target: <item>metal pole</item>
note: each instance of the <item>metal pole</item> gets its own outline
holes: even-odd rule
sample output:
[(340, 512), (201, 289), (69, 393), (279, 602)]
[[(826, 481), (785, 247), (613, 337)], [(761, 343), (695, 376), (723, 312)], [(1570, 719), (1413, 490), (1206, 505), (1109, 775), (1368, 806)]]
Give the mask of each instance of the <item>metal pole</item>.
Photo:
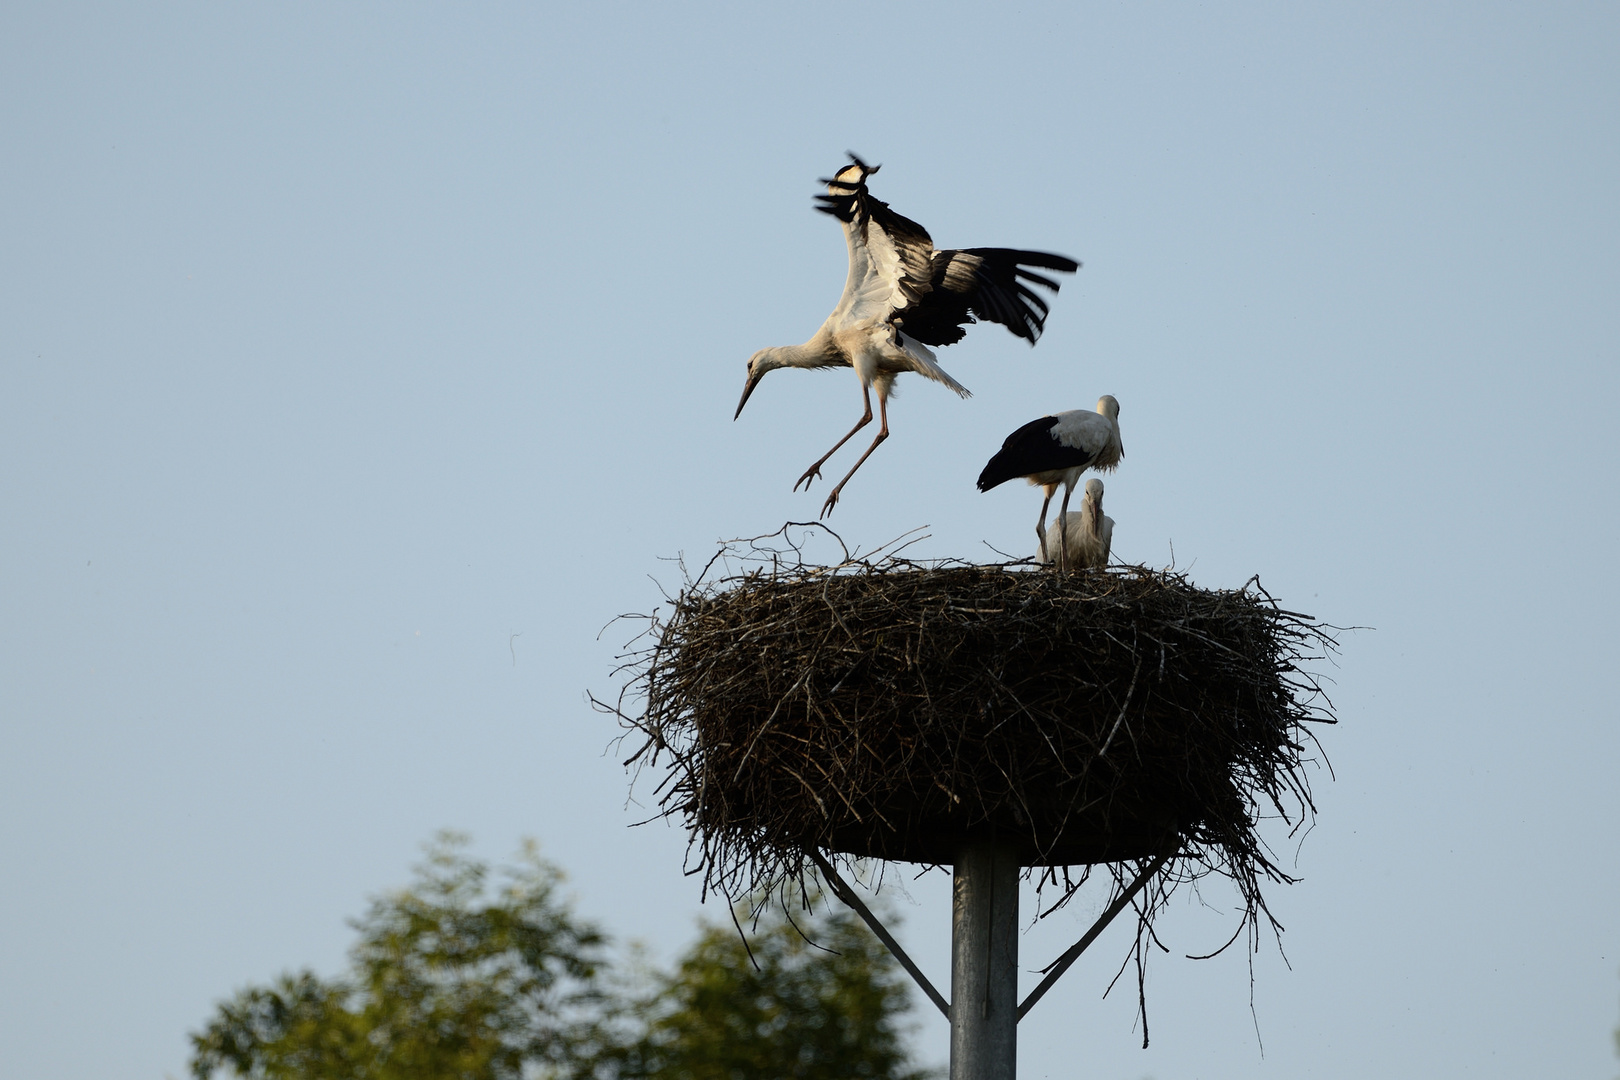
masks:
[(989, 839), (965, 842), (958, 855), (953, 874), (952, 969), (950, 1080), (1016, 1080), (1018, 881), (1020, 867), (1015, 848)]

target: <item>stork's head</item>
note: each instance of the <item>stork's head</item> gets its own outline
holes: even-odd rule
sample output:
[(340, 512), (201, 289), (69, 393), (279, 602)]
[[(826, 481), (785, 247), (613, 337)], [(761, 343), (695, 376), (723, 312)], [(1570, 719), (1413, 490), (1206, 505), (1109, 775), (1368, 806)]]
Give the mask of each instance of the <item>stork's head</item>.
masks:
[(765, 373), (784, 366), (778, 355), (779, 350), (773, 346), (756, 351), (747, 363), (746, 382), (734, 418), (738, 417), (751, 394)]
[(1120, 409), (1117, 399), (1111, 395), (1105, 395), (1098, 399), (1096, 411), (1112, 420), (1117, 421)]
[(1084, 528), (1094, 540), (1101, 540), (1105, 518), (1102, 510), (1103, 484), (1100, 479), (1091, 478), (1085, 484), (1081, 507), (1080, 519)]

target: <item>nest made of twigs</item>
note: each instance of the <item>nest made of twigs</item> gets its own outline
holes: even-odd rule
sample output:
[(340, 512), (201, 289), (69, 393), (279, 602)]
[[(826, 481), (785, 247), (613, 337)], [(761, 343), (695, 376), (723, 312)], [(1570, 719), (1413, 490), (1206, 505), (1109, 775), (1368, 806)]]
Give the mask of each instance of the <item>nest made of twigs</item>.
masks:
[(806, 850), (938, 864), (950, 863), (964, 838), (990, 835), (1016, 844), (1026, 865), (1051, 867), (1139, 860), (1174, 849), (1183, 879), (1216, 869), (1237, 881), (1254, 916), (1260, 877), (1284, 880), (1257, 832), (1262, 815), (1280, 816), (1294, 828), (1315, 813), (1307, 776), (1309, 724), (1334, 720), (1318, 684), (1300, 665), (1334, 647), (1329, 627), (1280, 607), (1253, 581), (1237, 591), (1198, 588), (1179, 572), (1133, 567), (1061, 575), (1025, 565), (921, 565), (894, 556), (817, 566), (756, 547), (724, 553), (755, 560), (716, 580), (688, 582), (667, 615), (653, 617), (646, 647), (628, 656), (626, 694), (614, 709), (638, 742), (631, 763), (668, 766), (659, 788), (660, 811), (688, 826), (704, 883), (736, 896), (804, 874)]

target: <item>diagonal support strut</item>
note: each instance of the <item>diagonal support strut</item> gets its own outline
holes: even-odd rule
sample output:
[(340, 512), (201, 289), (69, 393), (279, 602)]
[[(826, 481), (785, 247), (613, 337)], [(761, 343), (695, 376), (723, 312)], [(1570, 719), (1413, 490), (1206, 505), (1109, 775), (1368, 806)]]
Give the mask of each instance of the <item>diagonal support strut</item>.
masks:
[(950, 1019), (950, 1005), (862, 900), (819, 852), (812, 848), (806, 851), (836, 895), (858, 914), (946, 1018)]
[(1179, 848), (1179, 834), (1173, 843), (1139, 874), (1131, 884), (1097, 920), (1081, 939), (1044, 970), (1048, 974), (1019, 1007), (1017, 1016), (1020, 1021), (1125, 907), (1174, 854)]

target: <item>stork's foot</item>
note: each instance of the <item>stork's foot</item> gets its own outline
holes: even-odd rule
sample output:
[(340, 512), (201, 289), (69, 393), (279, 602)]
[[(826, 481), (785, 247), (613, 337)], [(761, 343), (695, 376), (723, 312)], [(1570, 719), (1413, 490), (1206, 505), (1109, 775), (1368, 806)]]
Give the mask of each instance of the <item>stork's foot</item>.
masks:
[(808, 469), (795, 483), (793, 490), (797, 492), (802, 485), (807, 492), (811, 483), (814, 479), (821, 477), (820, 468), (822, 462), (817, 462)]
[(837, 503), (841, 492), (842, 484), (832, 491), (825, 502), (819, 517), (824, 518), (828, 517)]

